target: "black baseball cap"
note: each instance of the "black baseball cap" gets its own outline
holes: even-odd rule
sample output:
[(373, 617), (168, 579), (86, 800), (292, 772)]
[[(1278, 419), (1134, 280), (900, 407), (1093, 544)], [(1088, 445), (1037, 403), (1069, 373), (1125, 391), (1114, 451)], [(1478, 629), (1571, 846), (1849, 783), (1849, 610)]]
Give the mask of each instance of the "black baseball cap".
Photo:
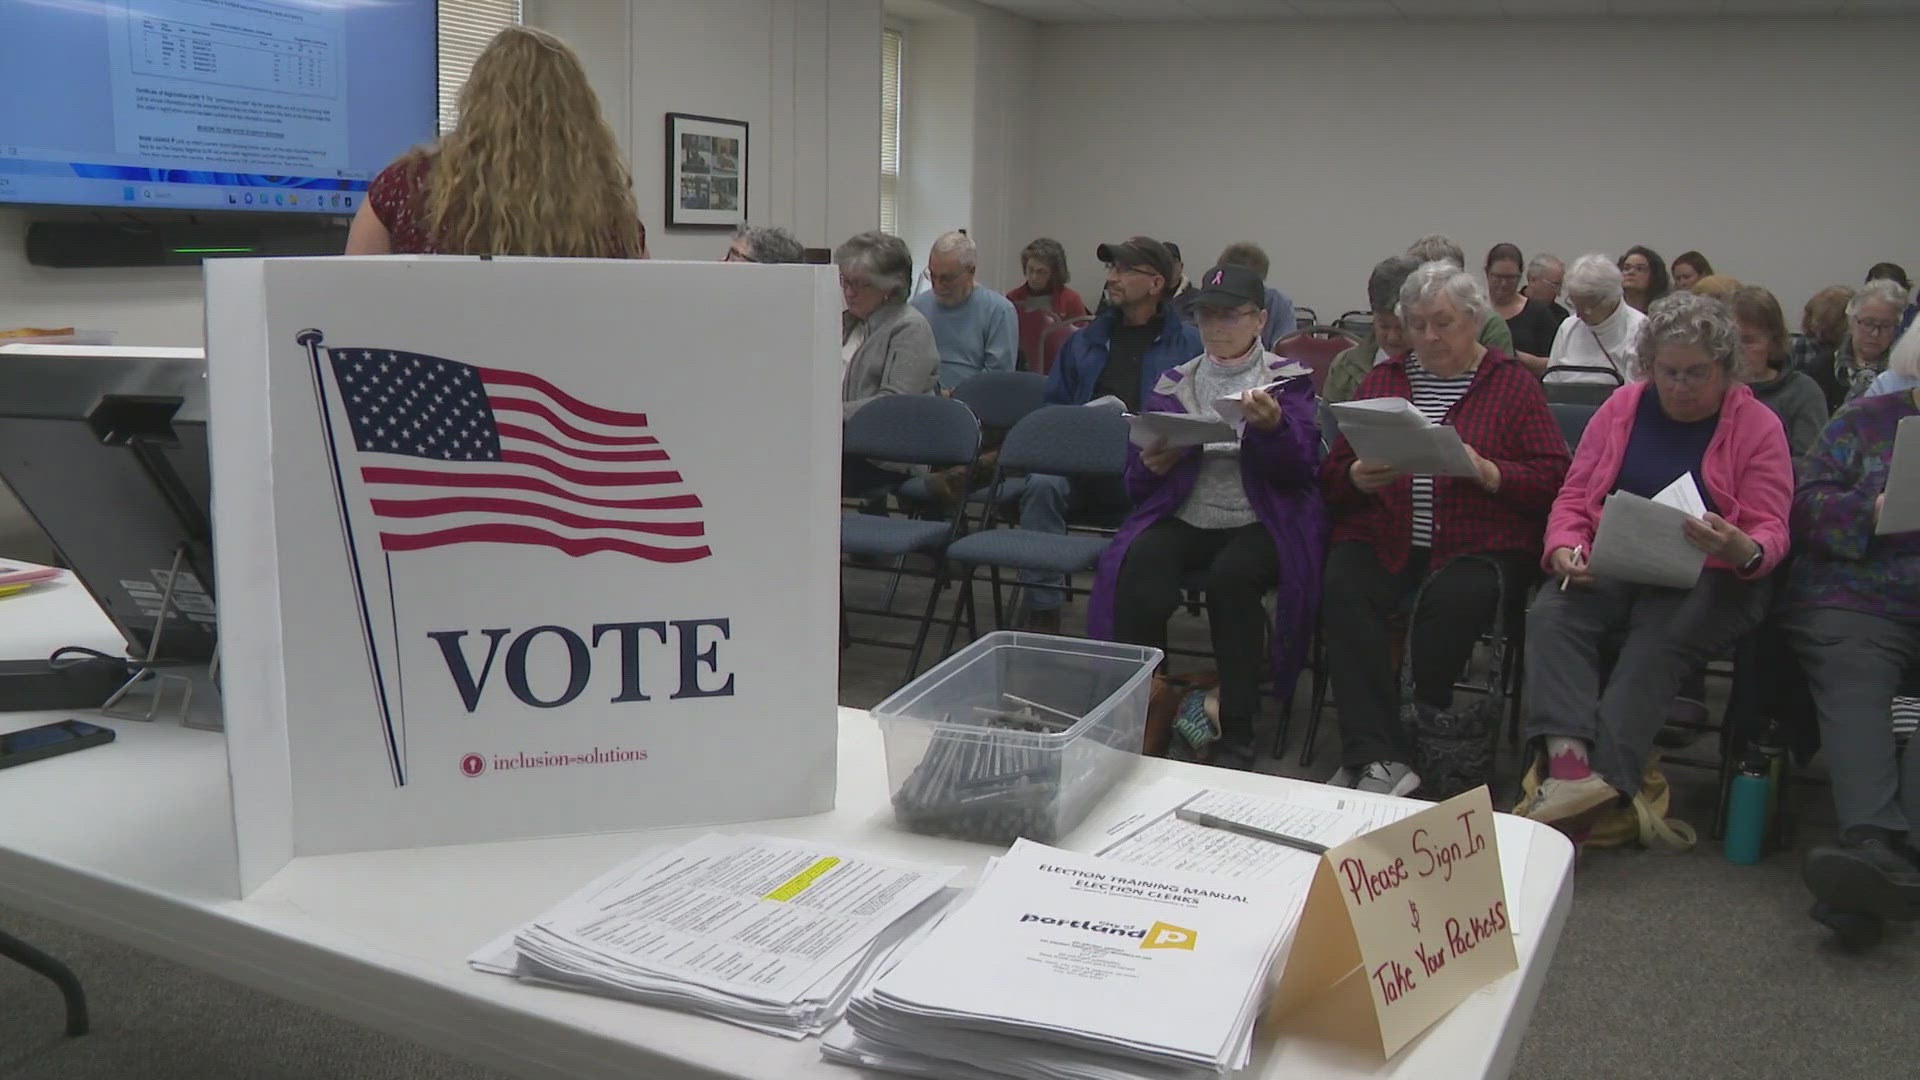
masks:
[(1134, 236), (1123, 242), (1099, 245), (1096, 254), (1101, 263), (1123, 267), (1146, 269), (1158, 274), (1168, 283), (1173, 283), (1173, 259), (1165, 244), (1147, 236)]
[(1267, 300), (1264, 280), (1250, 268), (1236, 265), (1221, 265), (1208, 270), (1198, 281), (1199, 292), (1192, 298), (1195, 306), (1237, 307), (1243, 304), (1250, 304), (1263, 309)]

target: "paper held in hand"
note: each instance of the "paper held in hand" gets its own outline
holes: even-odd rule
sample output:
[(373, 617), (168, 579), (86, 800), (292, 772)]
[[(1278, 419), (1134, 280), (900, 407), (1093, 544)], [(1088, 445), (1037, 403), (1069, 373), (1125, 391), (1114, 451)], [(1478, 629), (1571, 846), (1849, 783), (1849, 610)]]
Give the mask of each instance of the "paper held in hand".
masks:
[(1231, 426), (1223, 422), (1174, 413), (1149, 412), (1129, 415), (1130, 441), (1136, 446), (1146, 450), (1197, 446), (1212, 443), (1237, 441), (1240, 434)]
[(1698, 582), (1707, 555), (1687, 539), (1683, 525), (1688, 518), (1702, 519), (1707, 509), (1691, 474), (1684, 474), (1651, 500), (1620, 490), (1606, 497), (1588, 568), (1594, 575), (1627, 582), (1690, 590)]
[(1321, 1028), (1359, 1034), (1389, 1057), (1477, 989), (1518, 968), (1509, 912), (1502, 879), (1494, 816), (1485, 786), (1339, 845), (1321, 857), (1270, 1014), (1276, 1018), (1299, 1014), (1287, 1027), (1290, 1032)]
[(1920, 531), (1920, 417), (1909, 417), (1899, 421), (1891, 461), (1884, 491), (1884, 505), (1880, 511), (1875, 530), (1876, 536)]
[(1479, 474), (1455, 428), (1432, 423), (1406, 399), (1393, 397), (1334, 403), (1330, 406), (1342, 435), (1346, 437), (1359, 460), (1373, 464), (1390, 464), (1403, 474), (1472, 477)]

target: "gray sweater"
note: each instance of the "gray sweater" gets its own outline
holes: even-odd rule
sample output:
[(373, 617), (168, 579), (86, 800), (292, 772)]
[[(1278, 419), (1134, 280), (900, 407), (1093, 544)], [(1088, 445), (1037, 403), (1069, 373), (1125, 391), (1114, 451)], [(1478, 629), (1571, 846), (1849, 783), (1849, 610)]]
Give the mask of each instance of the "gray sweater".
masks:
[[(1201, 529), (1227, 529), (1244, 527), (1258, 520), (1251, 507), (1240, 470), (1238, 442), (1208, 443), (1202, 450), (1202, 463), (1194, 488), (1176, 514), (1180, 520)], [(1191, 415), (1204, 419), (1220, 419), (1212, 403), (1220, 397), (1235, 396), (1271, 380), (1264, 362), (1270, 354), (1256, 349), (1248, 360), (1236, 370), (1225, 370), (1205, 354), (1192, 364), (1192, 377), (1183, 381), (1176, 393)]]
[(1758, 399), (1778, 415), (1785, 431), (1791, 455), (1796, 466), (1815, 445), (1829, 420), (1826, 397), (1818, 383), (1805, 373), (1798, 371), (1789, 371), (1768, 381), (1749, 384), (1750, 388)]
[[(844, 369), (842, 386), (843, 420), (876, 397), (888, 394), (930, 394), (936, 389), (939, 364), (938, 350), (930, 327), (923, 316), (904, 302), (884, 304), (865, 320), (866, 336)], [(843, 343), (859, 324), (848, 318), (843, 320)]]

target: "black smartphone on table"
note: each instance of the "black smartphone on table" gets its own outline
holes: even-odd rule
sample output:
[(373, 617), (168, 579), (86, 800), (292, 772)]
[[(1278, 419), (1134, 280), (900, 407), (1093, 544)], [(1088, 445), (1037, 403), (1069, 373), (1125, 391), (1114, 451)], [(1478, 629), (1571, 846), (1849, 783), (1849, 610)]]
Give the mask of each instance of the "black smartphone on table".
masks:
[(68, 720), (32, 728), (0, 734), (0, 769), (31, 762), (111, 742), (117, 734), (112, 729), (78, 720)]

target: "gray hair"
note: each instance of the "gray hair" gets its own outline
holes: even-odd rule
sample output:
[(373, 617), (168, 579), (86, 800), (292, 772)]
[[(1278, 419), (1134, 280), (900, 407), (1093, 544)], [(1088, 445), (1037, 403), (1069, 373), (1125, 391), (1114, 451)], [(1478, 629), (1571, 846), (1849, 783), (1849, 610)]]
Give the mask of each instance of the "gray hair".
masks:
[(1410, 256), (1401, 255), (1387, 258), (1376, 265), (1370, 274), (1367, 287), (1369, 310), (1375, 312), (1395, 312), (1399, 300), (1402, 287), (1409, 276), (1422, 264)]
[(905, 301), (913, 279), (913, 263), (907, 246), (900, 238), (880, 231), (868, 231), (851, 237), (836, 249), (833, 261), (845, 272), (862, 276), (872, 285), (886, 291), (890, 301)]
[(1905, 309), (1910, 297), (1909, 291), (1892, 278), (1877, 278), (1866, 283), (1854, 293), (1846, 308), (1847, 315), (1851, 318), (1866, 304), (1875, 302), (1889, 304), (1897, 310)]
[(1398, 312), (1404, 319), (1411, 307), (1444, 296), (1476, 327), (1485, 322), (1492, 311), (1490, 300), (1479, 282), (1460, 265), (1446, 260), (1433, 260), (1422, 264), (1410, 273), (1400, 290)]
[(773, 226), (753, 226), (743, 225), (734, 229), (733, 240), (746, 239), (754, 262), (764, 264), (795, 264), (804, 261), (804, 246), (785, 229)]
[(955, 230), (943, 234), (934, 241), (931, 250), (931, 255), (940, 255), (947, 254), (957, 256), (965, 266), (971, 269), (977, 267), (977, 245), (965, 232)]
[(1564, 262), (1556, 256), (1545, 253), (1535, 255), (1527, 264), (1524, 272), (1526, 281), (1531, 282), (1544, 277), (1550, 268), (1559, 268), (1564, 276), (1566, 268)]
[(1620, 302), (1623, 297), (1623, 277), (1612, 256), (1598, 253), (1581, 255), (1567, 270), (1563, 282), (1563, 290), (1569, 298), (1594, 302)]
[(1636, 344), (1634, 374), (1636, 378), (1649, 378), (1657, 350), (1668, 345), (1694, 346), (1705, 352), (1725, 370), (1732, 371), (1738, 338), (1736, 323), (1727, 305), (1718, 299), (1685, 291), (1668, 294), (1650, 305)]
[(1432, 234), (1421, 238), (1413, 243), (1407, 250), (1408, 255), (1422, 262), (1443, 261), (1450, 261), (1464, 270), (1466, 264), (1464, 251), (1458, 243), (1448, 236), (1441, 234)]

